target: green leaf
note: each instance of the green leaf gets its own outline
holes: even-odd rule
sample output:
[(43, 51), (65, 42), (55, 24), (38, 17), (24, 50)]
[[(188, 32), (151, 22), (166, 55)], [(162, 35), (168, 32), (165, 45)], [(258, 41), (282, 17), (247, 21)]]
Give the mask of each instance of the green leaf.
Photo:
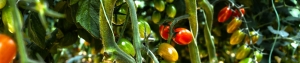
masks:
[(79, 9), (76, 16), (76, 21), (86, 30), (90, 33), (93, 37), (100, 38), (99, 23), (99, 7), (100, 9), (99, 4), (100, 6), (99, 0), (80, 0), (79, 3)]
[(42, 24), (41, 23), (37, 13), (34, 13), (30, 14), (27, 20), (28, 22), (28, 35), (30, 38), (30, 40), (43, 49), (45, 48), (45, 40), (46, 32)]
[(70, 5), (76, 4), (79, 0), (70, 0), (69, 6)]
[(78, 41), (78, 35), (76, 31), (71, 31), (69, 32), (64, 34), (64, 37), (59, 41), (59, 45), (63, 47), (71, 45), (77, 42), (75, 41)]

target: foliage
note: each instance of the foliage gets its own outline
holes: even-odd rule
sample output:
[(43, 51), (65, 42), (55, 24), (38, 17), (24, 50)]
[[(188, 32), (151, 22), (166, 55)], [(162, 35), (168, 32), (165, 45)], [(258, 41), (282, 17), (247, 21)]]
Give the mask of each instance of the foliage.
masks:
[[(269, 62), (300, 63), (300, 52), (299, 48), (300, 36), (300, 14), (299, 5), (297, 0), (152, 0), (64, 0), (0, 0), (0, 33), (7, 35), (13, 38), (17, 45), (18, 54), (13, 62), (27, 63), (25, 62), (36, 63), (46, 62), (53, 63), (58, 63), (65, 62), (69, 63), (78, 62), (92, 62), (97, 63), (101, 62), (140, 63), (154, 63), (165, 62), (170, 63), (174, 62), (179, 63), (184, 63), (188, 62), (195, 63), (207, 62), (211, 63), (222, 62), (228, 63), (247, 62), (256, 62), (265, 63)], [(178, 27), (188, 31), (192, 38), (187, 38), (186, 35), (175, 35), (179, 34)], [(168, 49), (179, 54), (167, 54), (171, 51), (167, 51)], [(163, 44), (168, 44), (168, 46), (159, 46)], [(177, 43), (185, 43), (183, 45)]]

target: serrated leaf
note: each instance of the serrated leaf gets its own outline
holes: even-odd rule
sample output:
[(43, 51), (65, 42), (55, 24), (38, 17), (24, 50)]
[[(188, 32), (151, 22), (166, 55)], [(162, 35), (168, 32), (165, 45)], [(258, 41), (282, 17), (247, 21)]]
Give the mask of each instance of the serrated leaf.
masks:
[(28, 35), (30, 38), (30, 40), (43, 49), (45, 48), (45, 40), (46, 32), (44, 28), (39, 19), (38, 14), (34, 13), (33, 13), (29, 15), (29, 19), (26, 21), (29, 21), (28, 30)]
[(90, 33), (93, 37), (100, 38), (99, 23), (99, 7), (100, 9), (99, 4), (100, 6), (99, 0), (80, 0), (79, 3), (79, 9), (76, 16), (76, 22), (77, 22), (86, 30)]

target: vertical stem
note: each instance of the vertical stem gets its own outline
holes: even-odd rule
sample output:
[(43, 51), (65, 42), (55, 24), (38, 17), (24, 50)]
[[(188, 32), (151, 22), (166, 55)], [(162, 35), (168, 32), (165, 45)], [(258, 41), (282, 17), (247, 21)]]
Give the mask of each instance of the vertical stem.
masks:
[(129, 63), (133, 63), (135, 62), (133, 58), (128, 54), (127, 54), (118, 47), (115, 41), (115, 38), (113, 34), (112, 25), (111, 26), (110, 21), (113, 15), (112, 15), (113, 13), (114, 5), (116, 1), (117, 0), (100, 0), (99, 21), (100, 35), (101, 33), (102, 42), (104, 46), (105, 52), (111, 57), (109, 58), (113, 58), (113, 60), (115, 60), (119, 62)]
[[(275, 13), (277, 20), (276, 20), (278, 25), (277, 26), (277, 30), (280, 30), (280, 26), (281, 28), (280, 23), (280, 19), (278, 15), (277, 11), (275, 7), (274, 1), (272, 0), (271, 0), (272, 4), (272, 7)], [(269, 60), (268, 58), (269, 61), (267, 62), (271, 63), (271, 59), (272, 53), (274, 49), (275, 45), (277, 41), (277, 39), (275, 39), (273, 45), (272, 43), (272, 47), (270, 51)], [(275, 36), (278, 37), (278, 34)]]
[(129, 7), (130, 15), (132, 24), (133, 34), (134, 32), (133, 37), (133, 44), (135, 48), (136, 52), (136, 59), (137, 63), (142, 63), (141, 50), (141, 45), (143, 44), (141, 44), (139, 36), (140, 36), (139, 33), (138, 22), (136, 13), (135, 4), (133, 1), (134, 0), (126, 0), (127, 3)]
[(215, 63), (219, 60), (218, 59), (216, 56), (216, 52), (213, 39), (211, 39), (212, 35), (211, 36), (211, 32), (213, 21), (213, 8), (207, 0), (200, 0), (199, 5), (200, 3), (201, 8), (203, 9), (205, 13), (204, 16), (205, 20), (204, 35), (205, 39), (208, 52), (209, 56), (209, 59), (210, 63)]
[(197, 39), (198, 28), (197, 13), (197, 9), (196, 0), (185, 0), (186, 8), (186, 12), (191, 16), (188, 18), (191, 30), (193, 36), (193, 40), (188, 46), (190, 54), (191, 62), (194, 63), (201, 63), (201, 59), (199, 54), (199, 50), (197, 44), (196, 37)]
[(15, 30), (16, 34), (16, 37), (17, 41), (18, 49), (21, 59), (21, 63), (25, 63), (28, 62), (27, 51), (26, 53), (25, 45), (23, 40), (23, 36), (22, 36), (23, 34), (21, 29), (22, 27), (22, 21), (23, 23), (22, 18), (20, 14), (19, 10), (16, 5), (16, 0), (6, 0), (9, 2), (9, 6), (12, 7), (12, 11), (11, 11), (14, 18), (12, 19), (16, 22), (14, 22), (15, 28), (16, 32)]

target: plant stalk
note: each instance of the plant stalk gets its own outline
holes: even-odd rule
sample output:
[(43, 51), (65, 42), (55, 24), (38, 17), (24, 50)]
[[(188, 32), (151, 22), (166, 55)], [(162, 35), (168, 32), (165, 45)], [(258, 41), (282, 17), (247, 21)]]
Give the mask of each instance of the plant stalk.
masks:
[(117, 62), (124, 63), (133, 63), (135, 62), (134, 58), (133, 58), (128, 54), (127, 54), (118, 47), (115, 41), (115, 39), (112, 28), (112, 25), (110, 23), (111, 18), (112, 20), (114, 5), (116, 2), (116, 0), (100, 0), (100, 7), (99, 14), (100, 12), (99, 19), (100, 17), (99, 21), (100, 35), (101, 33), (102, 42), (104, 46), (105, 53), (107, 53), (109, 57), (111, 57), (114, 59), (112, 60), (117, 60)]
[(216, 55), (216, 52), (214, 42), (212, 38), (213, 36), (212, 37), (211, 32), (213, 21), (213, 8), (210, 3), (206, 0), (201, 0), (198, 2), (201, 8), (203, 9), (205, 14), (204, 15), (205, 20), (204, 35), (207, 48), (209, 56), (209, 62), (212, 63), (217, 63), (218, 59)]
[(138, 23), (136, 11), (135, 4), (133, 1), (134, 0), (126, 0), (127, 5), (128, 3), (129, 9), (129, 13), (131, 18), (133, 33), (134, 33), (133, 36), (133, 44), (135, 48), (136, 52), (136, 59), (137, 63), (142, 63), (141, 49), (141, 45), (142, 45), (140, 41), (140, 36), (139, 32)]
[(16, 31), (14, 32), (16, 33), (15, 36), (17, 41), (18, 49), (21, 59), (21, 63), (29, 62), (29, 59), (26, 51), (25, 46), (23, 35), (22, 28), (22, 18), (20, 14), (19, 10), (16, 5), (16, 0), (7, 0), (9, 4), (10, 7), (12, 7), (12, 12), (11, 10), (13, 17), (16, 17), (12, 20), (16, 21), (14, 23), (15, 27), (14, 27)]
[(192, 33), (193, 37), (193, 40), (188, 46), (190, 54), (191, 62), (194, 63), (201, 63), (201, 60), (198, 47), (197, 44), (196, 37), (197, 39), (198, 30), (198, 26), (197, 7), (196, 0), (185, 0), (186, 8), (186, 12), (191, 16), (188, 18), (189, 22), (191, 31), (193, 34)]

